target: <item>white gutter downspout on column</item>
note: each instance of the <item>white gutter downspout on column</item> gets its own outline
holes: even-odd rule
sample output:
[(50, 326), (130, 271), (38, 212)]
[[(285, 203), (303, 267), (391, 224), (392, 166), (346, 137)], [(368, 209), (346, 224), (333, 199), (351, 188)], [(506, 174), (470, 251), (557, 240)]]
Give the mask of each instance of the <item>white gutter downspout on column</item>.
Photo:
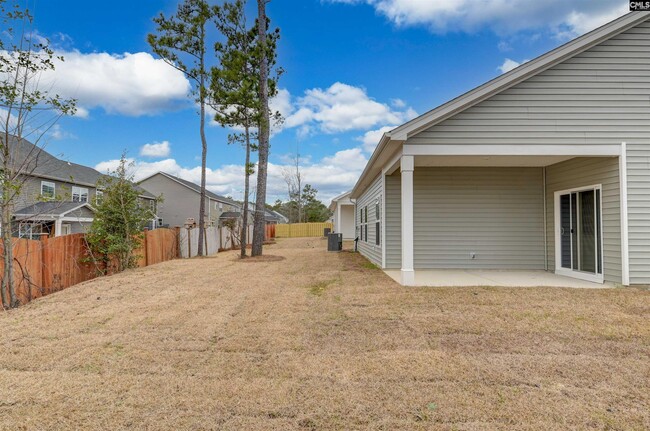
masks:
[(629, 236), (628, 213), (628, 197), (627, 174), (627, 147), (626, 142), (621, 142), (621, 153), (619, 157), (620, 198), (621, 235), (622, 279), (622, 284), (626, 286), (630, 285), (629, 251)]
[(544, 241), (544, 265), (545, 271), (549, 271), (548, 258), (548, 237), (547, 202), (547, 176), (546, 165), (543, 168), (543, 205)]

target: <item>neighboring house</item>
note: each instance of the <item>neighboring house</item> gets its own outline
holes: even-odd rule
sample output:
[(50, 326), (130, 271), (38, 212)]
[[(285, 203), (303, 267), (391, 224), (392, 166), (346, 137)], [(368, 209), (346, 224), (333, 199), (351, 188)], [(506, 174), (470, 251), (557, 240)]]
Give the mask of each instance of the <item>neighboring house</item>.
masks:
[(267, 209), (266, 211), (267, 215), (267, 223), (278, 224), (285, 224), (289, 223), (289, 218), (284, 215), (276, 211)]
[[(188, 219), (193, 219), (198, 225), (199, 219), (200, 186), (192, 182), (185, 180), (164, 172), (159, 172), (141, 180), (138, 184), (146, 190), (163, 199), (158, 205), (158, 214), (161, 224), (172, 226), (184, 226)], [(241, 209), (238, 203), (230, 199), (206, 190), (205, 217), (207, 226), (218, 225), (221, 214), (228, 212), (237, 212)]]
[(401, 284), (414, 285), (415, 271), (422, 269), (459, 268), (548, 270), (563, 275), (598, 282), (650, 285), (650, 13), (632, 12), (511, 71), (384, 134), (350, 195), (356, 202), (356, 224), (362, 253), (384, 269), (401, 269)]
[(334, 227), (334, 232), (343, 234), (343, 239), (355, 239), (355, 217), (354, 202), (350, 200), (351, 190), (332, 199), (329, 209), (333, 213), (332, 220)]
[[(265, 209), (265, 218), (266, 224), (285, 224), (289, 221), (287, 217), (273, 210)], [(249, 211), (248, 224), (253, 224), (254, 220), (254, 215), (256, 208), (256, 203), (249, 203), (248, 210)], [(230, 213), (221, 216), (222, 219), (229, 218), (238, 218), (242, 217), (241, 213), (239, 211)]]
[[(101, 198), (101, 190), (97, 190), (96, 184), (104, 175), (92, 168), (59, 159), (41, 148), (23, 139), (11, 142), (14, 159), (21, 161), (24, 181), (20, 194), (16, 198), (14, 204), (14, 231), (16, 236), (38, 240), (42, 235), (59, 236), (71, 233), (85, 232), (94, 218), (93, 204), (97, 198)], [(155, 211), (156, 197), (139, 188), (141, 199)]]

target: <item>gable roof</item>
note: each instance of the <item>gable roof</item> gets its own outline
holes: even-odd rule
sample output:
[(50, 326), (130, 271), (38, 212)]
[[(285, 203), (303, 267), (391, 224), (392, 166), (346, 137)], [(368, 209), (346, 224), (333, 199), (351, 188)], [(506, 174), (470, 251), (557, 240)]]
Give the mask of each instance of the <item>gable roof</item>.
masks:
[[(265, 209), (265, 221), (273, 221), (285, 223), (289, 222), (288, 218), (282, 214), (276, 211), (266, 208)], [(256, 203), (252, 202), (249, 202), (248, 207), (250, 213), (254, 215), (256, 208)]]
[[(43, 148), (36, 145), (24, 139), (19, 139), (12, 137), (9, 144), (13, 147), (11, 153), (14, 158), (16, 166), (22, 166), (22, 170), (25, 175), (69, 183), (89, 187), (96, 187), (98, 181), (102, 178), (107, 176), (92, 168), (60, 159), (52, 155)], [(142, 197), (153, 199), (156, 198), (152, 194), (136, 185), (136, 188)]]
[[(182, 179), (165, 172), (160, 171), (139, 181), (138, 184), (140, 184), (145, 181), (157, 175), (161, 175), (176, 182), (185, 187), (195, 192), (200, 194), (201, 190), (200, 186), (190, 181)], [(206, 196), (211, 199), (214, 200), (238, 207), (240, 207), (240, 204), (233, 200), (217, 194), (210, 191), (206, 189)]]
[(348, 199), (351, 195), (352, 191), (351, 190), (343, 193), (331, 199), (331, 200), (330, 204), (328, 208), (331, 210), (336, 206), (335, 204), (339, 201), (344, 199)]
[(94, 213), (95, 209), (87, 202), (72, 202), (50, 201), (42, 201), (21, 209), (15, 212), (15, 216), (26, 217), (32, 216), (45, 217), (58, 217), (63, 216), (78, 209), (85, 207)]
[(595, 46), (613, 37), (650, 19), (650, 12), (631, 12), (594, 30), (513, 69), (401, 125), (383, 135), (373, 153), (359, 179), (352, 190), (352, 196), (357, 196), (362, 185), (376, 177), (374, 165), (380, 155), (391, 142), (401, 143), (423, 131), (466, 110), (471, 107), (520, 83)]

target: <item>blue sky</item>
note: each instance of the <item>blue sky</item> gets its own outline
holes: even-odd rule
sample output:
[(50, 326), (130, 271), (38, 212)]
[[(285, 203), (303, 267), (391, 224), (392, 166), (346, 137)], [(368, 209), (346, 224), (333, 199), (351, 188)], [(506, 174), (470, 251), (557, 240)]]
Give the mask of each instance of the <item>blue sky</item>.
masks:
[[(297, 149), (301, 155), (305, 180), (315, 186), (324, 202), (353, 186), (382, 133), (502, 73), (626, 12), (628, 0), (547, 0), (543, 2), (484, 0), (272, 0), (267, 8), (274, 25), (281, 28), (278, 63), (286, 70), (280, 82), (281, 92), (272, 105), (286, 116), (284, 127), (273, 135), (270, 161), (268, 201), (286, 196), (282, 170)], [(105, 170), (114, 165), (124, 149), (133, 161), (136, 179), (163, 170), (196, 182), (200, 181), (200, 144), (197, 111), (187, 97), (188, 84), (184, 77), (152, 55), (145, 36), (155, 30), (151, 18), (161, 12), (168, 14), (175, 10), (177, 1), (125, 1), (29, 0), (34, 3), (35, 29), (67, 60), (45, 81), (64, 96), (78, 98), (79, 112), (75, 117), (62, 119), (48, 135), (47, 150), (72, 161)], [(212, 124), (208, 129), (208, 185), (211, 190), (240, 199), (243, 187), (243, 150), (226, 144), (228, 130)], [(249, 0), (251, 23), (255, 9), (254, 1)]]

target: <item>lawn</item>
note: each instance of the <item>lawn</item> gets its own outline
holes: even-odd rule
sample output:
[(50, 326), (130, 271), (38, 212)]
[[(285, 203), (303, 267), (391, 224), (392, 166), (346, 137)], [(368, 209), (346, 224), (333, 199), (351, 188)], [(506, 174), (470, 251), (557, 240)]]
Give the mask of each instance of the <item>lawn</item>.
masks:
[(263, 259), (238, 260), (236, 252), (221, 253), (217, 257), (173, 261), (85, 283), (0, 314), (0, 430), (132, 429), (137, 430), (293, 430), (401, 429), (482, 430), (650, 430), (650, 291), (641, 289), (477, 288), (402, 288), (356, 253), (326, 253), (324, 239), (293, 239), (266, 248)]

